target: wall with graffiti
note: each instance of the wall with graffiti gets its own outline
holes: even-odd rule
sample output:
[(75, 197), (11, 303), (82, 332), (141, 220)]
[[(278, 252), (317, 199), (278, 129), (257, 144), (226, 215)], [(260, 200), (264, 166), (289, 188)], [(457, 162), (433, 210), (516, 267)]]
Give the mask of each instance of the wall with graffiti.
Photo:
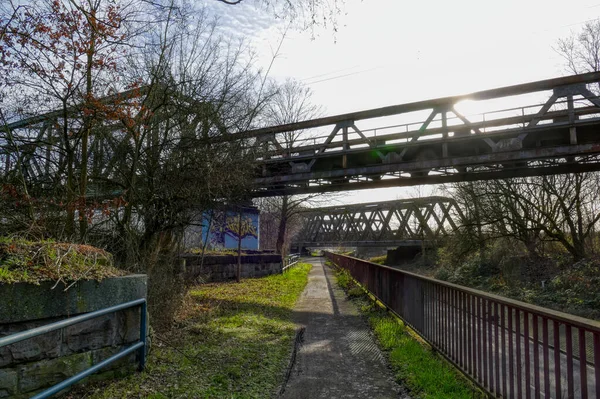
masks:
[(186, 233), (185, 242), (187, 248), (202, 248), (206, 240), (207, 249), (237, 249), (239, 236), (241, 239), (241, 248), (249, 250), (258, 250), (259, 246), (259, 213), (258, 209), (252, 208), (245, 208), (241, 213), (241, 220), (237, 211), (219, 210), (204, 212), (199, 220), (196, 221), (196, 227), (190, 227)]

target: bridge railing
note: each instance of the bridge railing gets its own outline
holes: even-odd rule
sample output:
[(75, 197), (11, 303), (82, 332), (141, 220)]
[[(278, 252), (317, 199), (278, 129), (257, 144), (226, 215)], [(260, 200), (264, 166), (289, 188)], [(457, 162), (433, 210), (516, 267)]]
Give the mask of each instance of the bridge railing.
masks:
[(139, 340), (121, 351), (85, 370), (63, 381), (32, 397), (32, 399), (37, 399), (48, 398), (112, 363), (132, 353), (137, 352), (139, 361), (139, 371), (144, 369), (146, 358), (146, 349), (147, 343), (146, 339), (147, 323), (147, 304), (145, 298), (135, 300), (103, 309), (87, 313), (35, 328), (0, 338), (0, 348), (44, 334), (111, 313), (134, 307), (140, 307), (140, 336)]
[(355, 279), (417, 332), (426, 341), (476, 383), (495, 397), (514, 398), (600, 398), (600, 322), (594, 321), (513, 300), (350, 257), (327, 252), (326, 257), (338, 266), (349, 271)]

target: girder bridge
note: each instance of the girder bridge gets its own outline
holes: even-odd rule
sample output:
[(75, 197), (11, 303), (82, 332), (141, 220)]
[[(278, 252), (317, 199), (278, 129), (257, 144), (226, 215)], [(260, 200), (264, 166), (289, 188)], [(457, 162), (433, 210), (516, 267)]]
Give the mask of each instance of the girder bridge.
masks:
[[(487, 90), (470, 94), (402, 104), (244, 132), (234, 136), (254, 139), (265, 147), (255, 181), (256, 196), (349, 190), (379, 187), (403, 186), (600, 170), (600, 100), (597, 95), (600, 73), (589, 73)], [(462, 109), (483, 110), (473, 114)]]
[(292, 247), (306, 248), (344, 246), (349, 247), (391, 247), (420, 245), (425, 241), (436, 241), (452, 233), (460, 225), (459, 220), (462, 216), (461, 210), (453, 199), (439, 196), (429, 197), (319, 208), (302, 213), (305, 219), (304, 227), (299, 234), (293, 241)]
[[(544, 80), (456, 96), (408, 103), (246, 131), (236, 131), (234, 125), (225, 126), (224, 117), (212, 103), (185, 99), (168, 105), (174, 109), (185, 109), (185, 118), (173, 121), (175, 138), (164, 134), (176, 153), (179, 145), (183, 145), (188, 134), (209, 148), (219, 143), (239, 141), (254, 160), (253, 197), (403, 186), (550, 174), (571, 173), (600, 170), (600, 103), (599, 92), (600, 72)], [(62, 111), (55, 111), (14, 122), (0, 127), (0, 175), (21, 167), (25, 177), (51, 186), (60, 183), (66, 169), (65, 142), (64, 125)], [(96, 178), (92, 186), (105, 193), (119, 193), (118, 185), (108, 185), (120, 171), (119, 161), (129, 157), (134, 145), (122, 122), (108, 121), (95, 127), (89, 143), (88, 168)], [(102, 102), (126, 101), (133, 110), (140, 105), (134, 99), (145, 94), (143, 90), (106, 97)], [(81, 127), (81, 109), (65, 109), (71, 126)], [(80, 151), (75, 151), (74, 168), (82, 168)], [(19, 158), (14, 153), (17, 144), (9, 145), (8, 141), (18, 142)], [(156, 129), (161, 130), (164, 124), (157, 124)]]

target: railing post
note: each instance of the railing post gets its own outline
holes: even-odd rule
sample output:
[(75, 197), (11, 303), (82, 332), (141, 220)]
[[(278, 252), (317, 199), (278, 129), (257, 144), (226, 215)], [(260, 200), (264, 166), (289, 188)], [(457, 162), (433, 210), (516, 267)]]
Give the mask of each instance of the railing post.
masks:
[(144, 344), (139, 350), (139, 371), (143, 371), (145, 366), (146, 361), (147, 341), (147, 303), (145, 300), (140, 307), (140, 341)]

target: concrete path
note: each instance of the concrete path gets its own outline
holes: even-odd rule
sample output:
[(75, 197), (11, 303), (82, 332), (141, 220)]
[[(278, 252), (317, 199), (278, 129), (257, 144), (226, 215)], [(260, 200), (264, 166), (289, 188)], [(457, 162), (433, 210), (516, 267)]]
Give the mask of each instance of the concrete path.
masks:
[(302, 261), (313, 263), (306, 288), (296, 305), (294, 312), (295, 322), (305, 327), (304, 340), (298, 350), (293, 370), (282, 397), (286, 399), (317, 398), (406, 398), (402, 395), (400, 386), (394, 382), (393, 375), (375, 341), (364, 318), (360, 316), (359, 311), (353, 303), (347, 300), (343, 291), (337, 287), (332, 271), (324, 265), (324, 258), (307, 258)]

